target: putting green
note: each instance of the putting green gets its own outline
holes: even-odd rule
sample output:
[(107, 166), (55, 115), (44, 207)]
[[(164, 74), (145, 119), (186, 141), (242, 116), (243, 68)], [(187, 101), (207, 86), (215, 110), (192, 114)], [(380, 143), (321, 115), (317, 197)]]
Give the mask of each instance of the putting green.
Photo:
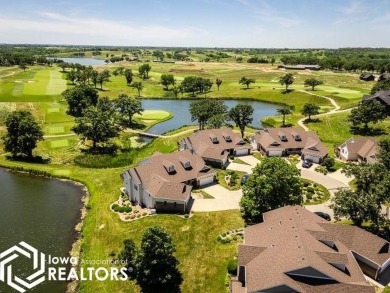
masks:
[(144, 110), (141, 115), (138, 114), (134, 115), (134, 117), (139, 119), (146, 120), (162, 120), (167, 118), (171, 115), (169, 112), (162, 110)]
[(69, 145), (69, 141), (66, 139), (62, 139), (64, 140), (55, 140), (50, 142), (50, 146), (51, 148), (55, 148), (68, 147)]
[(61, 126), (49, 126), (48, 128), (47, 126), (47, 131), (49, 134), (53, 134), (64, 133), (65, 131), (65, 127)]

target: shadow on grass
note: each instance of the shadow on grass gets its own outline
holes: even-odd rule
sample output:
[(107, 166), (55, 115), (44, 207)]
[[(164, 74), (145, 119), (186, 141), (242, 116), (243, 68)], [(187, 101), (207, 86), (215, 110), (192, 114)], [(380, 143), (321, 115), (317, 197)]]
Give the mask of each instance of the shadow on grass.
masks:
[(293, 89), (286, 89), (288, 90), (284, 90), (283, 89), (282, 94), (286, 94), (296, 91)]
[(308, 118), (304, 120), (303, 122), (304, 124), (315, 123), (319, 123), (323, 121), (318, 118), (314, 118), (308, 119)]
[(280, 126), (283, 128), (293, 127), (292, 126), (294, 125), (291, 123), (285, 123), (285, 125)]
[(365, 128), (366, 127), (360, 128), (361, 127), (352, 126), (350, 130), (351, 135), (352, 134), (356, 134), (364, 136), (378, 136), (386, 134), (386, 132), (381, 128), (375, 128), (371, 127)]
[(46, 164), (50, 163), (51, 159), (49, 158), (44, 158), (41, 156), (34, 156), (32, 157), (22, 156), (18, 155), (20, 156), (6, 156), (7, 159), (11, 161), (15, 161), (31, 163), (42, 164)]

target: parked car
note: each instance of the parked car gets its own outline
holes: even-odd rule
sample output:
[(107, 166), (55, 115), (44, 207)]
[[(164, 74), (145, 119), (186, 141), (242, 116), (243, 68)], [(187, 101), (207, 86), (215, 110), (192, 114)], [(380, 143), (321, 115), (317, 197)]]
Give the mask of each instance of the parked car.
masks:
[(241, 185), (245, 183), (250, 176), (248, 173), (246, 173), (242, 176), (241, 181)]
[(315, 212), (313, 213), (320, 217), (328, 221), (331, 221), (331, 219), (330, 215), (324, 212)]
[(313, 162), (309, 159), (305, 159), (302, 163), (302, 167), (305, 168), (310, 168), (313, 164)]

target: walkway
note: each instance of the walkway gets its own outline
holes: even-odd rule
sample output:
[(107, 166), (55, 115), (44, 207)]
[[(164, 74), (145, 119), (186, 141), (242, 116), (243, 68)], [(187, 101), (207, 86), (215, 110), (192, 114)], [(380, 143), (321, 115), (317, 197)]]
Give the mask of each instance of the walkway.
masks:
[(187, 133), (192, 133), (195, 129), (195, 128), (182, 131), (171, 135), (167, 135), (155, 134), (145, 132), (131, 129), (127, 128), (126, 130), (125, 128), (125, 132), (138, 134), (141, 135), (151, 137), (166, 138), (170, 138), (180, 136)]
[[(350, 109), (340, 110), (340, 106), (337, 104), (335, 100), (329, 97), (325, 96), (318, 95), (304, 90), (300, 90), (300, 92), (304, 92), (304, 93), (322, 98), (329, 100), (334, 107), (331, 111), (312, 116), (313, 117), (319, 117), (327, 115), (330, 115), (344, 112), (352, 110)], [(309, 129), (304, 123), (304, 121), (308, 118), (306, 117), (299, 119), (297, 123), (300, 127), (302, 127), (305, 131), (309, 131)]]

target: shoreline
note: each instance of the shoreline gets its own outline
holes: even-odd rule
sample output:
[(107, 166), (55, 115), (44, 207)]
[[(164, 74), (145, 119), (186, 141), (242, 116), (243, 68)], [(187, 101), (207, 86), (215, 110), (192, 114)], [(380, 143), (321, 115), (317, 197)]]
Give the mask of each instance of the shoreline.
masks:
[[(81, 234), (82, 228), (84, 224), (84, 220), (88, 213), (88, 208), (87, 208), (90, 197), (90, 193), (87, 186), (83, 183), (69, 178), (65, 176), (56, 176), (49, 173), (45, 171), (34, 171), (37, 173), (31, 172), (34, 170), (27, 170), (23, 167), (15, 167), (5, 166), (0, 163), (0, 168), (1, 168), (8, 172), (12, 172), (22, 174), (27, 174), (31, 176), (42, 177), (48, 179), (52, 179), (57, 180), (62, 182), (66, 182), (81, 190), (83, 196), (80, 198), (81, 206), (79, 210), (80, 214), (79, 218), (72, 231), (73, 239), (70, 249), (68, 253), (70, 257), (75, 257), (80, 258), (81, 252), (81, 241), (82, 239)], [(79, 281), (73, 280), (75, 281), (67, 282), (66, 287), (64, 293), (75, 293), (78, 286)], [(73, 267), (79, 268), (77, 266), (72, 266)]]

